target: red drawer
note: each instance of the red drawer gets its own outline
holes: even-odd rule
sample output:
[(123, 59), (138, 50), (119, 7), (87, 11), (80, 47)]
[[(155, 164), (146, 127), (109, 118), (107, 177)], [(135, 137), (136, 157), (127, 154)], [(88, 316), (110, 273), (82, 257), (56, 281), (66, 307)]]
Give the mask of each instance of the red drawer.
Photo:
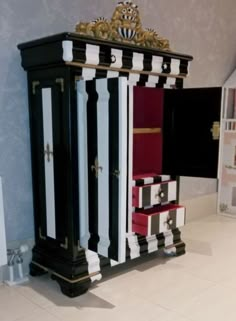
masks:
[(132, 214), (132, 231), (141, 235), (150, 236), (154, 234), (158, 234), (184, 225), (185, 223), (185, 207), (179, 205), (173, 204), (168, 204), (162, 206), (154, 207), (144, 210), (137, 211)]
[(138, 208), (155, 205), (172, 201), (176, 201), (176, 181), (166, 181), (157, 184), (153, 184), (141, 186), (133, 186), (132, 193), (132, 206)]

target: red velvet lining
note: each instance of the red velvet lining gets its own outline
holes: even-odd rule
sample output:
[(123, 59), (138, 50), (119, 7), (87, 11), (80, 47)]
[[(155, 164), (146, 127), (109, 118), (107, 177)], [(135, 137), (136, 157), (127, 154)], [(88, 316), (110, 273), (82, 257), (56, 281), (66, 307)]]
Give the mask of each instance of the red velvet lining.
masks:
[(164, 92), (163, 89), (159, 88), (135, 87), (134, 88), (134, 108), (133, 112), (134, 116), (133, 128), (142, 128), (149, 127), (147, 128), (156, 127), (162, 127), (163, 109), (163, 96)]
[(133, 180), (143, 179), (149, 177), (154, 177), (158, 175), (155, 171), (155, 174), (154, 172), (150, 172), (150, 173), (141, 174), (135, 175), (133, 176)]
[(141, 235), (145, 235), (145, 237), (148, 233), (148, 228), (147, 224), (146, 226), (139, 225), (134, 223), (132, 225), (132, 231), (136, 233)]
[(154, 172), (159, 176), (162, 172), (162, 134), (134, 134), (133, 141), (133, 175), (145, 174), (146, 173)]
[(139, 207), (139, 187), (136, 187), (136, 186), (132, 188), (132, 206), (135, 207)]
[(180, 208), (184, 207), (183, 206), (175, 204), (168, 204), (166, 205), (156, 206), (148, 209), (142, 210), (138, 210), (134, 213), (132, 214), (138, 214), (138, 216), (145, 216), (147, 217), (149, 215), (157, 215), (165, 211), (174, 210)]
[[(163, 114), (163, 89), (142, 87), (134, 87), (134, 103), (133, 118), (134, 116), (133, 125), (134, 128), (162, 128)], [(153, 172), (157, 175), (160, 175), (162, 172), (162, 133), (156, 133), (154, 134), (134, 134), (133, 145), (133, 175), (138, 175)]]

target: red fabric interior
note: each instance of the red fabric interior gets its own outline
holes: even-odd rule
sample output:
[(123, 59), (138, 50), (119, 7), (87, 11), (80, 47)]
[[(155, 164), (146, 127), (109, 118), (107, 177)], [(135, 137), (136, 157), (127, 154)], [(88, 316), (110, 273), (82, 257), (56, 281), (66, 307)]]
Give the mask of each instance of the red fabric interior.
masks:
[(134, 134), (133, 141), (133, 175), (139, 175), (147, 173), (154, 172), (158, 175), (160, 175), (162, 171), (162, 134)]
[[(133, 127), (136, 128), (162, 128), (163, 112), (163, 89), (142, 87), (134, 87), (134, 105), (133, 118), (134, 116)], [(147, 173), (153, 172), (157, 175), (160, 175), (162, 172), (162, 133), (154, 133), (152, 134), (134, 134), (133, 143), (133, 175), (141, 175)]]
[(156, 172), (152, 172), (148, 173), (135, 175), (133, 176), (133, 180), (143, 179), (147, 177), (154, 177), (158, 175)]
[(148, 128), (157, 127), (162, 128), (163, 110), (163, 93), (164, 93), (163, 89), (157, 88), (138, 87), (134, 87), (134, 108), (133, 112), (134, 116), (133, 128)]
[(146, 236), (148, 234), (148, 230), (147, 223), (145, 226), (141, 225), (140, 225), (133, 223), (132, 226), (132, 231), (138, 234)]
[[(181, 205), (173, 204), (166, 204), (168, 205), (157, 206), (144, 210), (143, 209), (139, 210), (136, 211), (137, 214), (150, 215), (155, 215), (162, 212), (177, 209), (182, 207)], [(134, 212), (133, 214), (135, 214)]]
[(132, 206), (135, 207), (139, 207), (139, 188), (135, 186), (135, 187), (132, 188)]

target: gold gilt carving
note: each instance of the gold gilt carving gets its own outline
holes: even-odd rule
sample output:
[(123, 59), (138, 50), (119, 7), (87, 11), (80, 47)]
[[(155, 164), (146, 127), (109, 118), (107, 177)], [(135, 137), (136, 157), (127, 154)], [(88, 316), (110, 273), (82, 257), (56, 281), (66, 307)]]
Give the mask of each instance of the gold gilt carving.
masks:
[(159, 36), (155, 30), (151, 29), (143, 29), (142, 26), (138, 6), (134, 3), (127, 1), (123, 2), (119, 2), (116, 7), (111, 20), (108, 20), (102, 17), (95, 20), (91, 22), (81, 22), (76, 25), (75, 30), (78, 34), (94, 37), (98, 39), (123, 42), (154, 49), (170, 50), (169, 41)]

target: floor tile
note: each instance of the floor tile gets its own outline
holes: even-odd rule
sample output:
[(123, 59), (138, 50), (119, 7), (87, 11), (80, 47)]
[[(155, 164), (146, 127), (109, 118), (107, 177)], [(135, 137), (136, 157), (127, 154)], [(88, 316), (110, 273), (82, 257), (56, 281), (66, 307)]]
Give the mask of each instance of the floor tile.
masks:
[(94, 321), (140, 321), (223, 321), (236, 321), (236, 315), (236, 278), (235, 274), (236, 260), (235, 250), (236, 246), (236, 219), (215, 215), (211, 215), (189, 223), (183, 227), (181, 236), (186, 245), (186, 254), (178, 257), (166, 257), (160, 253), (153, 254), (111, 269), (99, 283), (93, 284), (88, 293), (76, 298), (71, 299), (61, 293), (58, 283), (51, 280), (48, 274), (41, 277), (30, 278), (30, 282), (16, 287), (9, 287), (5, 285), (0, 285), (0, 321)]
[(196, 321), (202, 320), (213, 321), (220, 321), (224, 320), (231, 321), (236, 321), (236, 311), (235, 307), (236, 305), (236, 301), (235, 290), (218, 285), (215, 286), (209, 289), (190, 302), (182, 309), (181, 313), (187, 317), (191, 320)]
[(41, 309), (37, 309), (37, 310), (22, 318), (17, 319), (16, 321), (58, 321), (60, 320), (51, 314)]
[(22, 318), (32, 313), (39, 308), (38, 307), (38, 306), (34, 304), (23, 296), (18, 293), (14, 287), (9, 287), (4, 285), (0, 287), (0, 320), (3, 321), (14, 321), (20, 318)]

